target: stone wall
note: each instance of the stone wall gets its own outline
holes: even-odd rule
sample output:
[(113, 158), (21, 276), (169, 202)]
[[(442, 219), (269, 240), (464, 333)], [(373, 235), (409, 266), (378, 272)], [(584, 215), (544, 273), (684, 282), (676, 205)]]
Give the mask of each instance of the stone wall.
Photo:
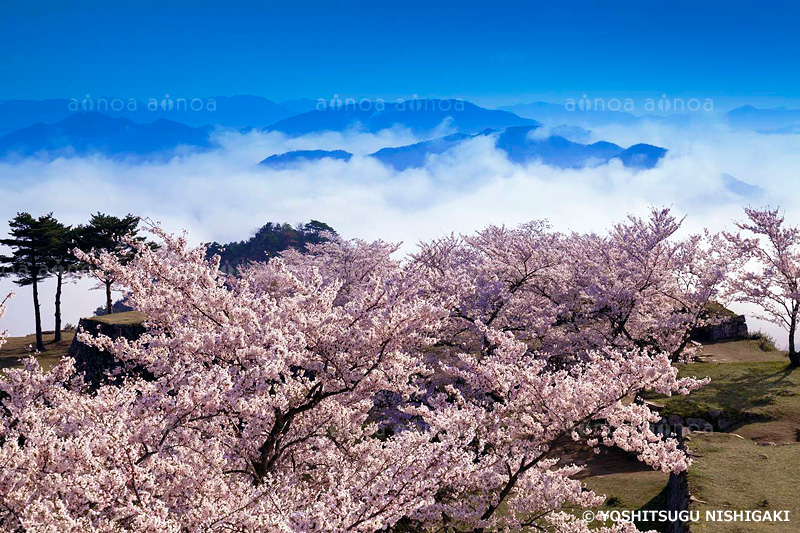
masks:
[[(687, 472), (684, 471), (678, 474), (670, 474), (667, 489), (667, 495), (666, 510), (672, 512), (686, 511), (689, 507), (690, 497)], [(685, 533), (690, 532), (689, 523), (685, 523), (680, 521), (675, 521), (669, 523), (666, 529), (666, 533)]]
[[(114, 382), (113, 378), (109, 380), (106, 375), (108, 371), (120, 368), (122, 364), (109, 353), (87, 345), (79, 341), (77, 334), (70, 346), (68, 355), (75, 359), (77, 371), (84, 374), (86, 380), (93, 388), (105, 382)], [(134, 340), (140, 337), (145, 330), (143, 323), (144, 317), (136, 313), (121, 313), (103, 317), (81, 318), (77, 328), (79, 332), (84, 331), (93, 335), (102, 334), (112, 339), (125, 338), (129, 340)], [(136, 372), (143, 372), (143, 369), (132, 369)]]
[(748, 338), (749, 334), (744, 314), (716, 318), (717, 323), (700, 328), (698, 328), (692, 332), (692, 340), (700, 342), (710, 342), (726, 340), (732, 340)]

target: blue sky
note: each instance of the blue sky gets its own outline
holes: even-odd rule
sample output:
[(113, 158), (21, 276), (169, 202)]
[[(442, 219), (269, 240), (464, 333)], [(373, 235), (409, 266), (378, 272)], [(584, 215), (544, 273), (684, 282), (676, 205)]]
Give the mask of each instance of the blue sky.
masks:
[(253, 93), (277, 100), (296, 98), (439, 96), (461, 97), (492, 105), (543, 99), (557, 101), (587, 93), (593, 96), (691, 96), (736, 104), (747, 102), (773, 104), (800, 102), (800, 70), (796, 69), (800, 43), (797, 27), (800, 5), (790, 2), (615, 2), (448, 2), (243, 2), (232, 0), (224, 2), (67, 2), (3, 2), (0, 8), (0, 99), (101, 96), (160, 98), (167, 94), (184, 98)]

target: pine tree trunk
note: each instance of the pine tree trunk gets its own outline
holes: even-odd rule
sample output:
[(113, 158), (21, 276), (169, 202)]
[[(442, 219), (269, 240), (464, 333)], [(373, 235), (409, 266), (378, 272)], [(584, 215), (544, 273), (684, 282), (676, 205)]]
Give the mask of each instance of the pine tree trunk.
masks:
[(113, 305), (111, 291), (111, 281), (105, 281), (106, 293), (106, 300), (107, 312), (109, 315), (113, 313)]
[(794, 367), (800, 366), (800, 354), (797, 353), (795, 345), (795, 336), (797, 323), (797, 319), (796, 315), (792, 315), (790, 323), (789, 336), (789, 353), (790, 365)]
[(43, 340), (42, 331), (40, 310), (38, 290), (38, 282), (34, 281), (32, 285), (33, 289), (33, 296), (35, 316), (35, 327), (36, 345), (36, 349), (41, 352), (45, 351)]
[(62, 340), (61, 311), (61, 298), (62, 290), (63, 272), (59, 269), (57, 273), (57, 284), (55, 298), (55, 323), (54, 342), (59, 342)]

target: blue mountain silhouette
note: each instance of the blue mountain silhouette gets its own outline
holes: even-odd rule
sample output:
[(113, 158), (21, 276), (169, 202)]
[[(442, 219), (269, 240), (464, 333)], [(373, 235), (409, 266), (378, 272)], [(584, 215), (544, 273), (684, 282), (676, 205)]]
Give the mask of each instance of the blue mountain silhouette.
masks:
[(514, 113), (519, 116), (535, 120), (551, 126), (566, 124), (588, 127), (611, 124), (632, 125), (640, 121), (640, 117), (624, 111), (599, 110), (591, 109), (585, 111), (578, 108), (569, 108), (564, 104), (559, 104), (544, 102), (534, 102), (526, 104), (517, 104), (499, 107), (498, 109)]
[(308, 109), (296, 111), (263, 97), (248, 95), (238, 95), (193, 99), (159, 98), (152, 102), (125, 98), (105, 97), (72, 100), (66, 99), (38, 100), (11, 100), (0, 103), (0, 136), (39, 123), (55, 123), (73, 115), (88, 112), (101, 113), (111, 117), (124, 118), (141, 123), (148, 123), (163, 119), (196, 127), (207, 125), (218, 125), (228, 127), (264, 127)]
[(54, 124), (37, 124), (0, 137), (0, 156), (30, 156), (38, 154), (48, 157), (97, 153), (120, 156), (165, 153), (182, 146), (205, 149), (215, 146), (209, 137), (212, 127), (193, 128), (184, 124), (161, 119), (148, 124), (140, 124), (124, 118), (111, 117), (98, 113), (76, 113)]
[(384, 148), (370, 155), (383, 163), (392, 167), (398, 170), (402, 170), (424, 166), (426, 160), (429, 155), (443, 153), (458, 145), (465, 140), (473, 136), (459, 133), (440, 138), (405, 146), (388, 148)]
[(666, 155), (667, 149), (647, 144), (640, 143), (631, 146), (620, 153), (616, 157), (620, 159), (625, 166), (635, 168), (646, 169), (655, 167), (660, 159)]
[[(625, 149), (615, 144), (603, 141), (590, 144), (575, 143), (557, 135), (537, 137), (538, 127), (522, 126), (507, 128), (501, 131), (488, 129), (474, 135), (456, 134), (401, 147), (385, 148), (369, 155), (398, 171), (423, 167), (430, 156), (446, 153), (469, 139), (481, 136), (494, 136), (496, 148), (505, 152), (512, 162), (522, 164), (539, 161), (546, 165), (562, 168), (578, 168), (606, 163), (618, 158), (626, 167), (638, 169), (654, 168), (667, 151), (663, 148), (645, 144), (638, 144)], [(352, 154), (342, 151), (297, 151), (274, 155), (262, 161), (262, 165), (278, 168), (329, 157), (342, 160), (349, 160)]]
[(66, 99), (50, 99), (41, 101), (27, 100), (9, 100), (0, 102), (0, 135), (4, 135), (29, 126), (40, 123), (53, 123), (64, 119), (74, 113), (69, 109), (70, 101)]
[(583, 144), (570, 141), (557, 135), (536, 136), (539, 132), (537, 127), (522, 126), (507, 128), (500, 132), (486, 130), (474, 136), (455, 135), (398, 148), (386, 148), (371, 155), (398, 170), (423, 166), (429, 155), (443, 153), (470, 138), (478, 136), (496, 135), (496, 148), (506, 153), (512, 162), (523, 164), (538, 160), (547, 165), (562, 168), (577, 168), (605, 163), (615, 158), (619, 158), (625, 166), (636, 168), (653, 168), (666, 153), (666, 149), (649, 145), (635, 145), (626, 149), (612, 143), (602, 141), (591, 144)]
[(769, 133), (793, 133), (796, 131), (794, 127), (800, 125), (800, 109), (790, 109), (784, 106), (773, 108), (757, 108), (751, 105), (746, 105), (727, 112), (725, 116), (728, 122), (732, 127), (741, 129), (764, 130)]
[(753, 198), (757, 198), (763, 194), (763, 189), (760, 187), (746, 182), (726, 173), (721, 174), (723, 184), (727, 190), (742, 197)]
[(508, 128), (499, 134), (496, 146), (507, 153), (511, 162), (522, 163), (538, 160), (547, 165), (563, 168), (574, 168), (604, 163), (619, 155), (624, 151), (622, 147), (612, 143), (602, 142), (587, 145), (570, 141), (558, 135), (551, 135), (540, 139), (535, 136), (536, 132), (534, 128), (524, 127)]
[(540, 125), (535, 120), (525, 119), (505, 111), (489, 110), (461, 100), (449, 100), (427, 99), (409, 101), (402, 104), (392, 103), (380, 104), (372, 103), (363, 107), (357, 104), (314, 110), (279, 121), (267, 129), (274, 131), (278, 131), (291, 135), (299, 135), (322, 131), (340, 131), (355, 129), (366, 132), (375, 132), (398, 125), (409, 129), (416, 133), (429, 133), (443, 124), (449, 129), (462, 133), (476, 133), (487, 128), (497, 129), (519, 125)]
[(283, 101), (279, 102), (281, 106), (295, 114), (298, 114), (316, 110), (320, 104), (319, 100), (313, 100), (305, 98), (299, 98), (290, 100)]
[(283, 169), (306, 162), (322, 160), (327, 158), (335, 160), (348, 161), (352, 158), (352, 154), (343, 150), (335, 150), (331, 151), (323, 150), (298, 150), (270, 156), (260, 162), (259, 165), (270, 168)]

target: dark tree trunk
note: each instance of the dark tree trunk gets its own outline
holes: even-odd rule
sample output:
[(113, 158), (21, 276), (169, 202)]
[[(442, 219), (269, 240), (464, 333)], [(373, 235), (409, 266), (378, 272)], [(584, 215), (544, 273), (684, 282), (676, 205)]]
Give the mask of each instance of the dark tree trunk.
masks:
[(39, 300), (38, 289), (38, 281), (34, 281), (32, 285), (33, 289), (33, 297), (35, 316), (35, 327), (36, 345), (36, 349), (41, 352), (45, 351), (42, 334), (41, 320)]
[(111, 281), (105, 281), (106, 295), (106, 305), (108, 314), (113, 314), (113, 306), (111, 290)]
[(57, 273), (57, 284), (55, 298), (55, 321), (54, 342), (60, 342), (62, 339), (61, 314), (61, 298), (62, 290), (63, 272), (59, 269)]
[(795, 312), (791, 318), (789, 332), (789, 353), (790, 365), (794, 367), (800, 366), (800, 354), (797, 353), (795, 345), (795, 337), (797, 322), (797, 316)]

